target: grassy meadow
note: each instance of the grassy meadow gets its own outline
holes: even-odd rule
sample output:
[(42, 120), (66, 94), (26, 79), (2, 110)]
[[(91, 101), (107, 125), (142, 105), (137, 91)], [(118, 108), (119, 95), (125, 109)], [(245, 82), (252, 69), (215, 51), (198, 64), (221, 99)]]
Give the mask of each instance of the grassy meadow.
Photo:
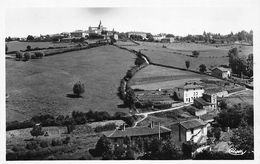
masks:
[[(117, 95), (117, 89), (120, 83), (121, 78), (125, 75), (126, 71), (134, 64), (134, 57), (131, 53), (112, 46), (103, 46), (85, 50), (71, 52), (32, 60), (25, 62), (6, 59), (6, 92), (9, 96), (9, 97), (6, 103), (6, 117), (7, 121), (21, 121), (29, 118), (34, 115), (41, 114), (51, 114), (56, 116), (60, 114), (66, 115), (75, 110), (78, 111), (86, 111), (90, 110), (97, 111), (106, 111), (112, 114), (115, 112), (128, 112), (128, 109), (118, 107), (122, 102)], [(85, 92), (82, 98), (71, 98), (66, 95), (72, 94), (72, 88), (75, 82), (80, 80), (85, 86)]]

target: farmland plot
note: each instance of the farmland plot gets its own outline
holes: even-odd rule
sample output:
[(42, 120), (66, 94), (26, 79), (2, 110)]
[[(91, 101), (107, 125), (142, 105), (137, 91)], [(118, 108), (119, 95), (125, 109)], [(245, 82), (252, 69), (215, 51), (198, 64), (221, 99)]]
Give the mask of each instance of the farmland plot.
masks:
[[(117, 111), (124, 112), (128, 112), (128, 109), (118, 107), (122, 102), (117, 95), (117, 90), (121, 79), (134, 62), (134, 56), (130, 53), (112, 46), (103, 46), (100, 47), (84, 50), (65, 53), (60, 55), (45, 57), (40, 60), (33, 60), (26, 62), (19, 62), (12, 60), (6, 60), (6, 91), (9, 97), (6, 103), (6, 115), (7, 121), (21, 121), (30, 118), (34, 115), (41, 114), (51, 114), (56, 116), (60, 114), (69, 115), (73, 110), (85, 112), (89, 110), (100, 111), (106, 111), (112, 114)], [(80, 81), (85, 84), (85, 92), (82, 98), (71, 98), (66, 95), (72, 94), (72, 88), (75, 82)]]

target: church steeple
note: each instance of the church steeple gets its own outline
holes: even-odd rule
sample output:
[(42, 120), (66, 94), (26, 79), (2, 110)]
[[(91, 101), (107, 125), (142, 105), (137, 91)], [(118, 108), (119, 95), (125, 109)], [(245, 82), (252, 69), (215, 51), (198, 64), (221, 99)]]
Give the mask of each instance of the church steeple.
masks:
[(98, 25), (99, 29), (102, 27), (102, 23), (100, 19), (99, 26)]

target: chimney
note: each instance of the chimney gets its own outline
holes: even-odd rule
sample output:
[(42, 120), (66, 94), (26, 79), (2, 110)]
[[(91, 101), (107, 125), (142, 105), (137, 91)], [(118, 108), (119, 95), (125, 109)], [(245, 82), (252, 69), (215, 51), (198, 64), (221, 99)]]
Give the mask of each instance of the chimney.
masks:
[(154, 126), (154, 122), (152, 121), (150, 125), (150, 128), (153, 128)]

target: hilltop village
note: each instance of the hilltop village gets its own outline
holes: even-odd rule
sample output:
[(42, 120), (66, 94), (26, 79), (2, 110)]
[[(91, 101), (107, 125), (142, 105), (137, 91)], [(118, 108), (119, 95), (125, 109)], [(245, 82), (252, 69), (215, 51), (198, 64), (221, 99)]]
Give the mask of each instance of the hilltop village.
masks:
[(6, 37), (6, 138), (7, 142), (6, 155), (7, 160), (64, 159), (180, 159), (254, 159), (253, 134), (253, 42), (253, 31), (248, 32), (244, 31), (224, 35), (205, 32), (201, 35), (190, 35), (183, 37), (165, 33), (155, 34), (134, 31), (122, 32), (107, 29), (101, 22), (95, 27), (90, 26), (84, 30), (37, 36), (28, 35), (26, 38)]

